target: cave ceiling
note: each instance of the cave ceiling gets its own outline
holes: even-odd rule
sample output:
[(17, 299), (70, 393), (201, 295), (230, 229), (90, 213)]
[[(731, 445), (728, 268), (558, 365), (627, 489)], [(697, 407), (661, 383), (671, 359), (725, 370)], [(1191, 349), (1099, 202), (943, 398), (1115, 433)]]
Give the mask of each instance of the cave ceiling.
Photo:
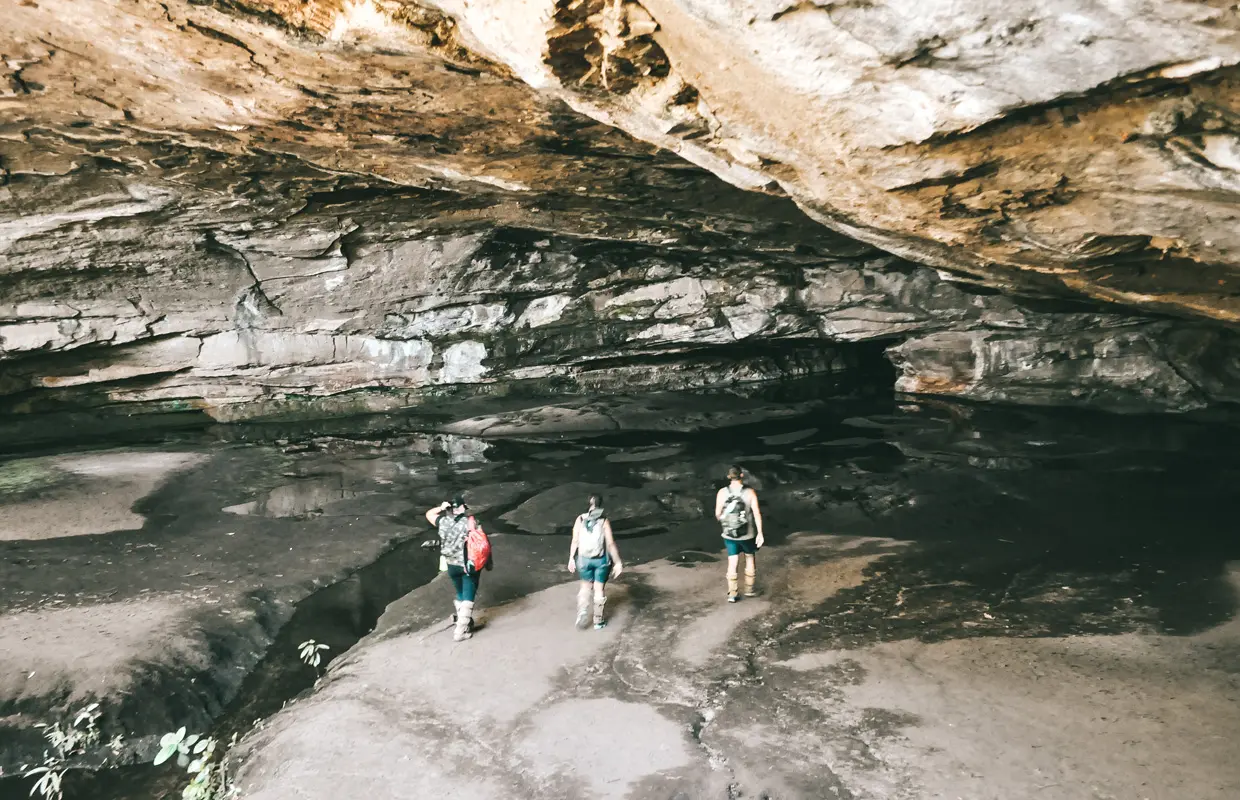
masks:
[(869, 341), (888, 347), (903, 391), (1020, 402), (1092, 404), (1119, 410), (1186, 409), (1240, 397), (1237, 192), (1240, 188), (1239, 17), (1230, 2), (978, 2), (768, 2), (537, 0), (157, 2), (150, 0), (23, 0), (8, 6), (0, 42), (0, 404), (7, 412), (136, 404), (201, 407), (224, 419), (292, 398), (345, 396), (360, 389), (418, 394), (428, 387), (554, 381), (567, 388), (674, 387), (844, 370), (856, 364), (846, 345)]

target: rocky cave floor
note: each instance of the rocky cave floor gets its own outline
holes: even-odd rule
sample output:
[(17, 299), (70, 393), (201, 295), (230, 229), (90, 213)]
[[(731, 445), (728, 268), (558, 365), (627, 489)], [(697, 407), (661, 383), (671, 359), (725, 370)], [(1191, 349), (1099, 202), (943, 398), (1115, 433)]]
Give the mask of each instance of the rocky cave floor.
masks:
[[(1240, 408), (1240, 6), (1230, 2), (717, 2), (698, 0), (21, 0), (0, 25), (0, 669), (0, 800), (29, 795), (20, 768), (42, 757), (40, 728), (98, 699), (105, 735), (127, 734), (119, 768), (67, 777), (69, 800), (178, 797), (178, 773), (146, 766), (161, 733), (181, 727), (238, 737), (244, 798), (1090, 798), (1240, 798), (1240, 548), (1234, 524)], [(499, 565), (483, 588), (484, 630), (460, 646), (443, 630), (449, 603), (421, 511), (462, 488), (495, 537)], [(631, 569), (612, 590), (613, 625), (600, 633), (571, 630), (573, 581), (563, 570), (569, 522), (593, 489), (604, 490)], [(768, 509), (760, 599), (725, 606), (719, 540), (706, 508), (727, 464), (749, 467)], [(297, 661), (297, 643), (312, 638), (330, 647), (323, 673)]]
[[(1034, 798), (1236, 798), (1240, 786), (1234, 743), (1240, 735), (1240, 543), (1233, 534), (1238, 421), (1225, 415), (1142, 418), (962, 405), (787, 388), (760, 391), (461, 405), (447, 416), (377, 416), (298, 425), (246, 425), (150, 434), (152, 440), (11, 452), (0, 463), (0, 763), (9, 777), (42, 749), (33, 725), (99, 698), (105, 733), (129, 732), (129, 758), (149, 757), (154, 738), (180, 726), (244, 736), (237, 755), (245, 798)], [(483, 579), (481, 631), (457, 645), (446, 628), (450, 604), (420, 512), (460, 487), (494, 537), (498, 567)], [(629, 570), (610, 590), (608, 629), (578, 633), (572, 626), (574, 583), (563, 569), (572, 515), (594, 488), (603, 488)], [(759, 599), (725, 605), (721, 548), (706, 508), (727, 464), (744, 463), (762, 495), (769, 536), (761, 557)], [(138, 764), (67, 782), (69, 798), (155, 798), (175, 788), (176, 773)], [(323, 677), (296, 660), (296, 643), (311, 637), (332, 647)], [(29, 784), (4, 777), (0, 797), (25, 797)]]

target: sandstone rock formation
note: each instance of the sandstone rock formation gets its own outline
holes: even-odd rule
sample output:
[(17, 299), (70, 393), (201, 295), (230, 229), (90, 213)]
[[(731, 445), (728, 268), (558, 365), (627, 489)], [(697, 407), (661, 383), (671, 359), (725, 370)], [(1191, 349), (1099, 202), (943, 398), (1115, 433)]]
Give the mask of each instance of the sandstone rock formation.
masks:
[(0, 411), (204, 408), (217, 419), (397, 407), (450, 393), (683, 387), (838, 371), (862, 364), (888, 345), (902, 391), (1123, 410), (1187, 409), (1236, 398), (1240, 381), (1234, 279), (1236, 141), (1233, 132), (1237, 13), (1226, 3), (982, 3), (969, 12), (943, 2), (797, 3), (563, 0), (420, 4), (399, 0), (250, 0), (212, 3), (141, 0), (26, 0), (10, 10), (0, 50)]
[(1233, 3), (1070, 0), (960, 3), (938, 0), (647, 0), (511, 0), (482, 4), (442, 0), (480, 51), (512, 67), (527, 83), (567, 99), (575, 108), (664, 146), (746, 188), (789, 193), (811, 216), (912, 260), (971, 274), (991, 284), (1079, 294), (1130, 305), (1236, 322), (1240, 308), (1234, 298), (1238, 174), (1240, 167), (1235, 66), (1240, 62), (1240, 14)]

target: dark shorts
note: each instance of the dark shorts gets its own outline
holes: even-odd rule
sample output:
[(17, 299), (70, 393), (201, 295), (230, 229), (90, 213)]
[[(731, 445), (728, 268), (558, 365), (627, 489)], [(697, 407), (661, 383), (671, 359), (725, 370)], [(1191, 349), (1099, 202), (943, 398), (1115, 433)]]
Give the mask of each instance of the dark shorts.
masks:
[(578, 558), (578, 573), (581, 580), (589, 582), (606, 583), (611, 571), (611, 563), (606, 556), (595, 558)]
[(724, 540), (728, 556), (735, 556), (743, 553), (753, 555), (757, 553), (756, 538), (741, 540), (727, 539), (726, 537)]
[(456, 599), (460, 601), (474, 602), (481, 575), (478, 571), (468, 571), (464, 567), (453, 565), (448, 565), (447, 573), (453, 584), (456, 592)]

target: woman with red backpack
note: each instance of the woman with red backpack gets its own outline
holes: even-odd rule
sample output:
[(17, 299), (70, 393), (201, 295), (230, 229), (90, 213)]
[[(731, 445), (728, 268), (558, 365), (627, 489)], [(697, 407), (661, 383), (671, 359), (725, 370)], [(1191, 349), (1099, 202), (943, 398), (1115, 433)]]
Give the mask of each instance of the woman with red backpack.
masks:
[(426, 512), (427, 521), (438, 530), (440, 547), (440, 571), (446, 571), (455, 588), (454, 641), (461, 641), (472, 637), (476, 595), (482, 569), (491, 569), (492, 565), (489, 540), (473, 516), (468, 514), (468, 508), (462, 496), (457, 494), (452, 499)]

